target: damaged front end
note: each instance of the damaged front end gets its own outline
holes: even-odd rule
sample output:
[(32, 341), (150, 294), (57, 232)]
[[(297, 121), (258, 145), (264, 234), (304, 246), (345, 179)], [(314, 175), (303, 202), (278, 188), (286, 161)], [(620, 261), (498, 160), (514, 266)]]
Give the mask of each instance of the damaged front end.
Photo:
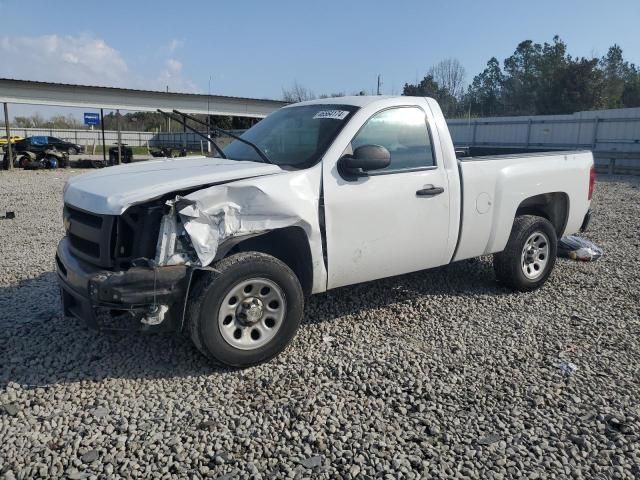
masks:
[[(70, 206), (65, 206), (64, 221), (67, 234), (59, 244), (56, 257), (57, 269), (65, 314), (80, 318), (93, 328), (111, 329), (174, 330), (181, 328), (184, 310), (184, 304), (192, 272), (188, 266), (191, 262), (187, 253), (180, 254), (182, 239), (177, 238), (178, 227), (167, 220), (173, 217), (166, 212), (172, 210), (165, 205), (165, 199), (160, 199), (149, 203), (135, 206), (118, 216), (93, 214)], [(159, 261), (160, 257), (168, 254), (171, 261)], [(191, 247), (193, 259), (197, 258)]]
[[(244, 240), (287, 227), (300, 227), (305, 233), (316, 265), (322, 265), (321, 237), (317, 222), (318, 202), (317, 187), (301, 171), (279, 176), (263, 177), (260, 187), (246, 181), (219, 185), (165, 196), (147, 203), (131, 206), (120, 215), (98, 215), (65, 205), (65, 226), (67, 234), (60, 243), (56, 257), (65, 313), (83, 319), (91, 326), (98, 328), (125, 328), (136, 328), (146, 330), (180, 330), (184, 324), (185, 308), (193, 273), (197, 270), (210, 270), (212, 262), (223, 257)], [(327, 277), (318, 274), (313, 280), (315, 290), (321, 289)], [(314, 268), (314, 273), (325, 271), (320, 268)]]

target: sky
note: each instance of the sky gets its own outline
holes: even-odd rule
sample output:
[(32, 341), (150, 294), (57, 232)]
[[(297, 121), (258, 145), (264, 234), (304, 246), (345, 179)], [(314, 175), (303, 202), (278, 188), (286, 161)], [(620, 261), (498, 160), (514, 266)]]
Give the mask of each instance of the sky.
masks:
[(466, 67), (468, 84), (493, 55), (501, 61), (512, 53), (520, 41), (550, 42), (557, 33), (567, 44), (572, 56), (601, 57), (615, 42), (622, 47), (626, 59), (640, 65), (640, 0), (571, 0), (385, 1), (338, 0), (306, 1), (150, 1), (0, 0), (0, 77), (107, 86), (203, 93), (259, 98), (282, 98), (282, 90), (296, 82), (317, 94), (340, 92), (374, 92), (379, 73), (384, 94), (400, 94), (405, 82), (414, 82), (425, 75), (430, 66), (445, 58), (455, 57)]

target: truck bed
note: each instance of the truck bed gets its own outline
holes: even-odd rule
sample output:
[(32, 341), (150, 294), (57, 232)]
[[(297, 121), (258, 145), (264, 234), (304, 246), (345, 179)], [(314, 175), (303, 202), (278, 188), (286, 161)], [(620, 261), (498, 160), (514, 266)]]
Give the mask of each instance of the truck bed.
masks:
[(558, 236), (578, 232), (588, 208), (589, 171), (593, 163), (593, 154), (588, 151), (547, 152), (470, 157), (459, 159), (462, 190), (461, 228), (453, 261), (499, 252), (503, 250), (509, 237), (512, 223), (518, 209), (533, 205), (536, 196), (550, 195), (559, 216), (567, 217), (557, 221)]

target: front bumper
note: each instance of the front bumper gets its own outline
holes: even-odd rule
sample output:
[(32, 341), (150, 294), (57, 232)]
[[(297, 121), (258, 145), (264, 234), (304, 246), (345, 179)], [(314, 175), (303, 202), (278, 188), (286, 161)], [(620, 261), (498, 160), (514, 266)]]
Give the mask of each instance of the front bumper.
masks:
[(128, 329), (161, 331), (181, 329), (186, 295), (191, 272), (184, 266), (148, 267), (136, 266), (124, 271), (113, 271), (101, 269), (78, 259), (69, 251), (69, 240), (65, 237), (59, 243), (56, 255), (56, 264), (58, 281), (61, 288), (62, 302), (65, 315), (75, 317), (83, 321), (90, 327), (98, 329)]

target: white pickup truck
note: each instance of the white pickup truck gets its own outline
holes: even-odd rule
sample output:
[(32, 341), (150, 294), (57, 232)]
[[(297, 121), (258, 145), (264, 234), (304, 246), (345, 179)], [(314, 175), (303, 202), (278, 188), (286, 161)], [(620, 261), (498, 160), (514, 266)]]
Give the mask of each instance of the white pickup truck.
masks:
[(472, 257), (493, 254), (497, 281), (522, 292), (538, 288), (547, 280), (555, 264), (558, 237), (586, 229), (595, 178), (592, 153), (574, 151), (457, 159), (445, 119), (436, 101), (427, 97), (361, 97), (323, 99), (286, 106), (268, 116), (212, 157), (162, 159), (114, 167), (71, 178), (64, 188), (64, 223), (67, 235), (59, 243), (56, 260), (65, 313), (82, 319), (92, 326), (110, 328), (117, 324), (148, 330), (169, 329), (188, 333), (199, 350), (213, 361), (240, 368), (265, 361), (280, 353), (294, 336), (303, 315), (305, 296), (338, 287), (435, 267)]

